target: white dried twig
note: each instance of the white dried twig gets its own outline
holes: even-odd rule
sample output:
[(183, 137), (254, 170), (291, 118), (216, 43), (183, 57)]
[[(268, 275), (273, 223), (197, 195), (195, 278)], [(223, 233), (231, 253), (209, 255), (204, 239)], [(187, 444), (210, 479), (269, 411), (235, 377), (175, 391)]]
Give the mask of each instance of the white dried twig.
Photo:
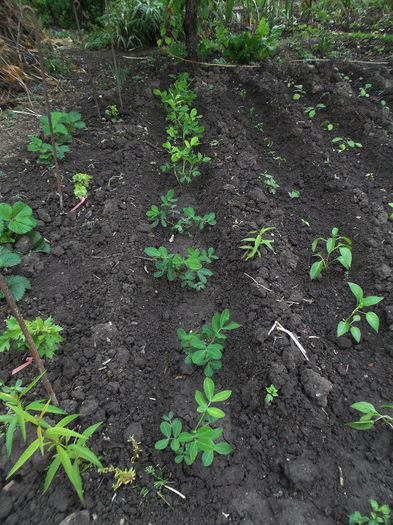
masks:
[(309, 360), (305, 350), (297, 338), (293, 333), (286, 329), (277, 321), (276, 320), (272, 327), (268, 333), (269, 336), (273, 330), (276, 329), (285, 333), (293, 340), (296, 345), (300, 350), (307, 361)]

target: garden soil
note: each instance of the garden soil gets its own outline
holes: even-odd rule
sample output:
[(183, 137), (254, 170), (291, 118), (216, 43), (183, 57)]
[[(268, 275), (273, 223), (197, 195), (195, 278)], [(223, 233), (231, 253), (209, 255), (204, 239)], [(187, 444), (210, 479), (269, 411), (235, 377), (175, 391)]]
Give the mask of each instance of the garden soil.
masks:
[[(78, 133), (62, 166), (65, 213), (60, 213), (54, 175), (36, 164), (33, 154), (27, 151), (28, 134), (39, 130), (38, 118), (17, 114), (14, 127), (2, 126), (1, 197), (3, 202), (25, 201), (34, 209), (38, 229), (51, 244), (51, 253), (26, 256), (16, 273), (29, 277), (33, 287), (18, 304), (25, 319), (53, 316), (66, 340), (45, 367), (64, 411), (80, 414), (75, 430), (103, 421), (89, 443), (104, 465), (137, 470), (135, 483), (113, 490), (114, 477), (89, 468), (82, 474), (86, 507), (82, 506), (64, 472), (58, 473), (46, 494), (41, 495), (49, 458), (37, 454), (8, 481), (5, 476), (24, 449), (20, 434), (16, 432), (11, 459), (7, 459), (2, 435), (0, 521), (6, 524), (105, 524), (264, 525), (328, 525), (348, 523), (347, 515), (357, 510), (369, 515), (369, 498), (393, 505), (393, 431), (380, 423), (366, 433), (345, 426), (359, 417), (350, 404), (365, 400), (377, 405), (392, 403), (393, 325), (393, 238), (389, 204), (392, 200), (393, 119), (390, 112), (381, 108), (380, 99), (393, 108), (393, 78), (391, 64), (334, 61), (263, 62), (259, 67), (201, 67), (194, 70), (154, 54), (150, 60), (119, 58), (130, 71), (124, 85), (122, 123), (98, 119), (86, 76), (86, 60), (76, 52), (74, 76), (51, 94), (52, 110), (79, 110), (88, 130)], [(232, 389), (232, 395), (224, 405), (223, 437), (233, 448), (233, 454), (216, 457), (211, 467), (204, 468), (199, 457), (192, 466), (174, 464), (172, 451), (155, 451), (162, 416), (172, 410), (188, 430), (197, 424), (195, 389), (203, 390), (204, 369), (185, 364), (177, 329), (197, 330), (226, 308), (242, 328), (227, 333), (221, 368), (213, 377), (217, 390)], [(161, 173), (159, 167), (167, 161), (165, 113), (151, 89), (168, 89), (172, 74), (189, 70), (197, 97), (193, 103), (203, 117), (204, 133), (200, 150), (212, 160), (190, 184), (178, 185), (173, 175)], [(143, 252), (150, 245), (185, 254), (188, 247), (206, 249), (213, 246), (219, 258), (210, 265), (213, 275), (202, 292), (181, 288), (180, 282), (154, 278), (154, 263)], [(180, 208), (192, 206), (199, 215), (215, 212), (217, 225), (173, 240), (170, 228), (151, 227), (145, 212), (173, 187)], [(312, 239), (329, 236), (333, 226), (353, 241), (353, 263), (348, 275), (337, 261), (314, 282), (309, 277)], [(359, 345), (350, 336), (336, 337), (337, 324), (356, 307), (347, 281), (359, 284), (367, 294), (385, 297), (374, 309), (382, 321), (378, 335), (362, 319)], [(108, 104), (119, 104), (110, 73), (110, 53), (93, 52), (88, 55), (99, 90), (102, 113)], [(240, 240), (264, 226), (275, 227), (264, 236), (273, 240), (274, 253), (262, 247), (260, 256), (246, 262)], [(70, 178), (78, 171), (92, 175), (87, 201), (74, 212), (68, 212), (76, 203)], [(25, 360), (25, 354), (11, 351), (1, 355), (1, 379), (12, 384), (11, 371)], [(159, 495), (144, 468), (152, 464), (185, 499), (163, 487)], [(363, 145), (341, 151), (331, 141), (335, 136), (353, 140)], [(263, 184), (262, 172), (272, 175), (279, 187), (273, 196)], [(274, 383), (280, 395), (265, 407), (266, 388)], [(16, 375), (26, 384), (36, 375), (32, 365)], [(302, 353), (288, 333), (272, 328), (276, 322), (295, 335), (307, 354)], [(132, 465), (132, 435), (143, 451)], [(307, 118), (306, 107), (324, 104), (313, 119)], [(370, 97), (358, 97), (360, 87), (371, 83)], [(294, 86), (302, 84), (305, 95), (293, 101)], [(324, 120), (337, 124), (330, 133), (320, 125)], [(1, 310), (2, 323), (10, 313), (4, 303)], [(34, 395), (43, 399), (46, 393), (40, 385)], [(290, 198), (291, 191), (298, 190), (299, 197)]]

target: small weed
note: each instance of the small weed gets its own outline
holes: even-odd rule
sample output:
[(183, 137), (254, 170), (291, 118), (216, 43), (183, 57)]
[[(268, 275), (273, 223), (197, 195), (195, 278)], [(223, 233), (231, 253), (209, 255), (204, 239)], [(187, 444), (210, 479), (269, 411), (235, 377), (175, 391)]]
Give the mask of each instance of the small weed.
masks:
[(301, 223), (304, 227), (305, 226), (309, 228), (310, 227), (310, 223), (309, 222), (302, 218), (300, 218)]
[(116, 104), (112, 104), (114, 105), (108, 105), (105, 111), (106, 118), (112, 122), (113, 123), (119, 123), (124, 121), (121, 119), (119, 111)]
[(374, 180), (374, 178), (375, 178), (373, 173), (371, 172), (365, 174), (365, 178), (369, 180)]
[(326, 120), (321, 123), (322, 128), (327, 131), (331, 131), (335, 128), (333, 127), (340, 125), (337, 123), (333, 123), (328, 120)]
[(294, 85), (294, 92), (292, 98), (294, 100), (298, 100), (304, 95), (306, 95), (306, 91), (303, 89), (303, 85), (299, 84), (300, 85)]
[(89, 184), (89, 180), (92, 178), (90, 175), (82, 173), (76, 173), (72, 178), (72, 179), (74, 183), (74, 196), (80, 199), (87, 196), (87, 189)]
[(361, 314), (365, 316), (366, 320), (376, 333), (379, 329), (379, 319), (378, 315), (371, 311), (366, 312), (362, 311), (362, 308), (372, 306), (377, 304), (384, 299), (383, 297), (373, 296), (364, 297), (362, 288), (358, 285), (354, 283), (348, 282), (348, 284), (356, 300), (356, 307), (348, 317), (344, 321), (340, 321), (337, 327), (337, 338), (345, 334), (349, 331), (357, 343), (359, 343), (361, 338), (361, 330), (356, 326), (353, 325), (361, 320)]
[[(392, 221), (393, 218), (393, 212), (389, 217)], [(393, 208), (393, 203), (388, 203), (389, 206)]]
[(265, 407), (268, 407), (271, 403), (275, 397), (278, 397), (278, 391), (274, 385), (275, 384), (272, 384), (268, 387), (266, 387), (266, 391), (267, 393), (264, 401)]
[(272, 244), (274, 240), (263, 239), (263, 236), (267, 231), (277, 229), (274, 227), (262, 227), (258, 233), (258, 230), (250, 231), (249, 234), (258, 234), (256, 237), (250, 237), (242, 239), (241, 242), (254, 243), (245, 245), (238, 247), (241, 249), (247, 250), (243, 258), (245, 257), (246, 261), (253, 258), (256, 255), (261, 258), (260, 246), (265, 246), (271, 251), (275, 254)]
[(300, 191), (298, 190), (293, 190), (290, 192), (288, 192), (288, 194), (291, 199), (295, 198), (299, 198), (300, 196)]
[(380, 104), (381, 103), (382, 110), (389, 111), (389, 109), (390, 109), (385, 100), (381, 100)]

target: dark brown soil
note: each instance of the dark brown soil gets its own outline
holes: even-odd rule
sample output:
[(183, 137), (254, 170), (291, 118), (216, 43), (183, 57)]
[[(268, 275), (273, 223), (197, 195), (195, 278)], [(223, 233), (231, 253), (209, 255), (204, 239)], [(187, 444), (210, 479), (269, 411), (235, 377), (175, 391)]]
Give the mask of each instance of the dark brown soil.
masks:
[[(53, 175), (37, 166), (21, 128), (2, 166), (1, 193), (4, 203), (21, 199), (33, 207), (40, 232), (52, 243), (51, 255), (31, 255), (17, 273), (30, 277), (33, 288), (18, 305), (26, 318), (53, 316), (67, 339), (46, 367), (63, 409), (81, 415), (81, 429), (98, 421), (104, 422), (90, 442), (104, 464), (130, 468), (131, 434), (140, 442), (144, 453), (135, 464), (138, 475), (135, 484), (112, 491), (113, 478), (90, 469), (84, 473), (85, 512), (65, 475), (58, 475), (45, 496), (41, 495), (47, 462), (38, 455), (9, 481), (4, 478), (23, 449), (18, 434), (11, 460), (6, 459), (3, 435), (0, 468), (3, 479), (0, 519), (4, 524), (58, 524), (73, 512), (79, 513), (71, 523), (126, 524), (306, 524), (325, 525), (348, 523), (347, 515), (356, 510), (368, 513), (370, 497), (387, 504), (393, 504), (392, 459), (392, 431), (379, 424), (368, 432), (355, 431), (344, 424), (358, 417), (350, 407), (353, 402), (392, 403), (393, 327), (392, 266), (393, 242), (388, 203), (392, 201), (393, 118), (380, 107), (381, 98), (393, 108), (393, 79), (391, 66), (334, 61), (266, 63), (257, 68), (202, 68), (192, 73), (196, 107), (204, 117), (203, 152), (213, 158), (191, 184), (178, 187), (173, 176), (160, 173), (159, 166), (165, 162), (165, 113), (152, 93), (153, 87), (167, 88), (170, 75), (186, 68), (157, 57), (152, 66), (141, 60), (122, 60), (132, 70), (123, 90), (124, 105), (123, 122), (116, 124), (98, 120), (83, 72), (66, 91), (53, 97), (53, 109), (79, 110), (88, 126), (61, 165), (66, 209), (74, 207), (71, 176), (80, 171), (93, 176), (87, 203), (74, 213), (60, 214)], [(224, 437), (235, 450), (230, 456), (218, 456), (208, 469), (198, 459), (192, 467), (174, 464), (172, 452), (155, 450), (162, 415), (173, 410), (186, 427), (196, 421), (194, 391), (202, 388), (204, 370), (186, 366), (176, 329), (197, 329), (226, 307), (243, 328), (229, 333), (225, 346), (222, 369), (213, 376), (218, 389), (232, 389), (232, 396), (225, 404)], [(200, 294), (162, 278), (155, 280), (153, 263), (144, 256), (145, 246), (171, 246), (170, 232), (149, 226), (145, 212), (173, 187), (182, 206), (192, 206), (200, 213), (216, 212), (217, 225), (188, 237), (176, 237), (176, 249), (215, 247), (219, 260), (210, 265), (214, 275)], [(328, 236), (333, 226), (353, 240), (353, 265), (347, 277), (342, 268), (334, 264), (319, 280), (309, 281), (312, 239)], [(348, 337), (336, 338), (337, 323), (354, 309), (354, 300), (346, 281), (357, 282), (368, 294), (385, 296), (375, 310), (382, 320), (378, 335), (363, 323), (361, 344)], [(262, 256), (246, 263), (238, 246), (248, 231), (274, 225), (274, 254), (263, 249)], [(144, 499), (139, 492), (143, 486), (153, 489), (144, 467), (158, 464), (185, 500), (163, 488), (169, 507), (152, 490)], [(95, 78), (100, 82), (101, 108), (118, 102), (115, 89), (108, 85), (109, 53), (94, 53)], [(24, 355), (11, 351), (1, 357), (1, 379), (12, 383), (11, 370), (23, 362)], [(269, 332), (276, 320), (297, 336), (307, 352), (308, 362), (284, 332)], [(335, 136), (351, 138), (363, 146), (338, 153), (330, 140)], [(266, 170), (280, 186), (275, 196), (267, 192), (258, 176)], [(264, 407), (265, 388), (273, 383), (280, 393), (269, 408)], [(323, 102), (327, 107), (309, 120), (304, 108)], [(307, 95), (294, 102), (291, 84), (302, 84)], [(323, 130), (320, 123), (327, 119), (340, 125), (331, 133)], [(31, 366), (18, 374), (26, 385), (35, 373)], [(371, 83), (370, 98), (358, 98), (359, 87)], [(299, 189), (301, 197), (291, 199), (287, 193)], [(275, 155), (270, 154), (265, 137), (270, 137)], [(1, 317), (9, 315), (4, 304)], [(318, 397), (322, 388), (331, 392)], [(372, 171), (374, 180), (364, 177)]]

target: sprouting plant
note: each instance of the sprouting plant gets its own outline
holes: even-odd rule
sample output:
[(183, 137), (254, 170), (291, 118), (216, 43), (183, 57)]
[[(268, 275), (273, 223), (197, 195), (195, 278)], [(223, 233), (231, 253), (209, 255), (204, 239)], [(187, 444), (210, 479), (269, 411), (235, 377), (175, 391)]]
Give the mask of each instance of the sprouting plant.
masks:
[(80, 199), (87, 196), (87, 190), (91, 176), (87, 174), (83, 173), (76, 173), (72, 178), (72, 179), (74, 183), (74, 195), (78, 198)]
[(265, 226), (260, 229), (260, 231), (256, 230), (250, 231), (249, 234), (253, 234), (257, 233), (257, 237), (248, 237), (241, 240), (241, 242), (254, 243), (240, 246), (238, 247), (241, 249), (247, 250), (244, 257), (246, 257), (246, 261), (253, 258), (256, 255), (261, 258), (260, 246), (265, 246), (274, 253), (274, 250), (272, 244), (275, 241), (271, 239), (264, 239), (263, 236), (267, 231), (277, 229), (274, 227), (267, 227)]
[(312, 244), (312, 251), (315, 252), (318, 244), (321, 241), (326, 244), (326, 255), (324, 256), (322, 252), (313, 253), (313, 257), (320, 259), (313, 264), (310, 269), (310, 279), (312, 280), (319, 276), (323, 270), (327, 270), (330, 264), (332, 263), (331, 258), (332, 254), (336, 255), (337, 250), (340, 255), (332, 262), (337, 261), (347, 270), (350, 269), (352, 261), (352, 242), (349, 238), (338, 235), (338, 228), (333, 228), (330, 236), (327, 240), (321, 237), (315, 238)]
[(310, 223), (304, 219), (302, 218), (300, 218), (301, 223), (303, 226), (310, 227)]
[(255, 110), (255, 107), (250, 107), (249, 111), (251, 115), (254, 114)]
[(374, 178), (375, 178), (373, 173), (371, 172), (365, 174), (365, 178), (369, 180), (374, 180)]
[(204, 325), (201, 331), (192, 331), (188, 334), (181, 328), (176, 331), (186, 355), (185, 364), (194, 364), (200, 366), (205, 366), (204, 372), (207, 377), (211, 377), (215, 370), (221, 369), (222, 365), (221, 360), (222, 356), (223, 344), (227, 337), (221, 331), (233, 330), (242, 326), (233, 321), (229, 322), (229, 310), (225, 309), (221, 314), (217, 312), (213, 316), (211, 325)]
[(264, 131), (263, 122), (260, 122), (255, 125), (255, 126), (259, 131), (263, 133)]
[(280, 187), (276, 182), (272, 175), (268, 174), (266, 170), (261, 174), (260, 173), (260, 178), (265, 186), (271, 194), (275, 195), (278, 188)]
[(337, 123), (333, 123), (328, 120), (326, 120), (321, 123), (322, 128), (327, 131), (331, 131), (335, 128), (333, 127), (340, 125)]
[(224, 441), (216, 443), (215, 441), (220, 438), (223, 432), (222, 428), (212, 428), (212, 424), (225, 416), (225, 412), (213, 406), (211, 404), (226, 401), (231, 395), (231, 390), (226, 390), (216, 393), (214, 382), (208, 377), (206, 377), (203, 384), (204, 394), (198, 390), (195, 391), (195, 399), (198, 405), (197, 412), (201, 414), (195, 427), (191, 432), (182, 432), (182, 424), (180, 420), (174, 417), (173, 411), (163, 417), (160, 429), (165, 438), (156, 442), (155, 448), (159, 450), (164, 450), (169, 445), (172, 451), (175, 452), (175, 463), (180, 463), (184, 460), (187, 465), (193, 464), (199, 453), (202, 452), (202, 462), (205, 467), (209, 466), (213, 461), (215, 452), (222, 455), (229, 455), (232, 451), (232, 447)]
[[(169, 490), (177, 495), (183, 499), (186, 497), (180, 492), (169, 485), (170, 483), (163, 475), (163, 469), (158, 464), (154, 467), (151, 465), (145, 468), (145, 472), (153, 477), (153, 487), (159, 497), (169, 506), (171, 506), (162, 493), (162, 489), (163, 487)], [(142, 487), (141, 493), (145, 498), (149, 494), (150, 490), (146, 487)]]
[(334, 137), (331, 142), (338, 145), (340, 152), (346, 150), (347, 146), (351, 148), (357, 147), (358, 148), (362, 148), (362, 144), (354, 141), (350, 139), (344, 139), (340, 137)]
[(278, 391), (274, 385), (275, 384), (272, 384), (268, 387), (266, 387), (266, 391), (267, 393), (265, 397), (264, 403), (266, 407), (269, 406), (275, 397), (278, 397)]
[[(51, 112), (51, 120), (56, 144), (72, 143), (72, 138), (71, 134), (75, 132), (78, 129), (86, 129), (86, 124), (81, 119), (81, 114), (75, 111), (69, 113), (59, 112)], [(40, 119), (44, 136), (49, 138), (50, 133), (48, 117), (44, 115)]]
[(361, 287), (355, 283), (347, 282), (356, 300), (356, 307), (352, 312), (345, 320), (338, 323), (337, 330), (337, 338), (345, 334), (349, 331), (358, 344), (361, 337), (361, 330), (356, 326), (353, 325), (361, 320), (361, 315), (364, 315), (369, 325), (373, 328), (376, 333), (379, 329), (379, 319), (378, 315), (371, 311), (365, 312), (361, 310), (365, 307), (369, 307), (377, 304), (384, 299), (383, 297), (373, 296), (364, 297), (363, 291)]
[(274, 143), (271, 137), (264, 137), (264, 144), (265, 144), (267, 148), (271, 149), (273, 147)]
[[(393, 208), (393, 203), (388, 203), (389, 206)], [(393, 219), (393, 213), (388, 217), (391, 219)]]
[[(199, 216), (195, 214), (195, 210), (191, 207), (183, 208), (183, 216), (178, 217), (177, 221), (174, 220), (175, 216), (179, 216), (180, 212), (176, 207), (177, 200), (174, 196), (174, 190), (172, 189), (167, 192), (166, 196), (160, 196), (162, 203), (160, 209), (157, 205), (152, 205), (150, 210), (146, 212), (149, 221), (152, 221), (153, 228), (160, 223), (165, 228), (169, 223), (172, 227), (172, 231), (179, 233), (186, 233), (189, 237), (193, 237), (187, 230), (197, 224), (202, 231), (206, 225), (216, 225), (215, 214), (211, 212), (203, 216)], [(167, 218), (167, 211), (172, 216)]]
[(154, 258), (157, 271), (153, 274), (156, 278), (166, 274), (169, 281), (173, 281), (178, 277), (181, 281), (181, 287), (187, 286), (198, 291), (204, 289), (207, 282), (207, 277), (214, 274), (208, 269), (203, 267), (203, 263), (211, 264), (212, 260), (219, 258), (214, 253), (214, 248), (209, 248), (208, 251), (204, 250), (201, 253), (199, 249), (187, 248), (187, 257), (184, 258), (180, 255), (176, 253), (172, 254), (167, 252), (166, 248), (162, 246), (158, 248), (150, 247), (145, 248), (145, 253)]
[(120, 116), (119, 111), (116, 104), (112, 104), (114, 105), (108, 105), (105, 111), (105, 116), (106, 114), (107, 119), (114, 123), (122, 122), (122, 120)]
[[(41, 357), (53, 358), (54, 352), (58, 349), (59, 343), (63, 342), (64, 338), (58, 334), (62, 331), (62, 327), (54, 324), (52, 316), (43, 321), (42, 317), (36, 317), (35, 321), (25, 321), (26, 326), (34, 342), (38, 352)], [(12, 346), (17, 350), (25, 350), (29, 348), (28, 344), (24, 335), (16, 318), (11, 315), (6, 321), (7, 329), (0, 335), (0, 352), (10, 349), (12, 340)]]
[[(46, 371), (44, 371), (27, 386), (21, 393), (19, 388), (11, 388), (11, 392), (0, 392), (0, 398), (8, 413), (0, 416), (0, 423), (7, 424), (6, 441), (7, 456), (11, 456), (14, 435), (18, 426), (25, 443), (26, 441), (26, 425), (29, 423), (36, 427), (37, 437), (24, 451), (8, 474), (6, 480), (19, 470), (39, 448), (42, 456), (46, 450), (54, 452), (54, 453), (45, 478), (43, 493), (47, 490), (61, 465), (83, 504), (84, 503), (81, 473), (81, 464), (92, 465), (102, 468), (101, 462), (92, 451), (85, 445), (88, 439), (102, 423), (97, 423), (88, 427), (82, 434), (66, 427), (77, 418), (78, 414), (69, 415), (59, 408), (51, 405), (50, 400), (36, 400), (25, 406), (23, 398), (33, 387)], [(47, 413), (65, 416), (56, 424), (50, 423), (43, 418)]]
[(382, 100), (380, 101), (382, 110), (390, 111), (388, 110), (390, 109), (385, 100)]
[(370, 94), (366, 91), (372, 87), (372, 84), (367, 83), (362, 87), (359, 88), (359, 97), (364, 97), (369, 98)]
[(300, 85), (294, 85), (294, 90), (293, 97), (292, 95), (293, 100), (299, 100), (302, 96), (306, 94), (306, 92), (303, 88), (303, 85), (299, 84)]
[(273, 160), (277, 161), (279, 165), (280, 168), (281, 166), (281, 164), (287, 162), (287, 159), (276, 154), (276, 152), (272, 151), (274, 152), (268, 152), (273, 154)]
[(298, 190), (293, 190), (290, 192), (288, 192), (288, 194), (291, 199), (295, 198), (299, 198), (300, 194), (300, 191)]
[(319, 103), (314, 106), (310, 106), (305, 109), (304, 113), (308, 114), (309, 117), (312, 118), (314, 117), (318, 109), (322, 109), (326, 108), (326, 105), (321, 103)]
[[(353, 428), (360, 430), (368, 430), (373, 428), (374, 424), (379, 421), (383, 424), (387, 425), (393, 430), (393, 417), (386, 414), (380, 414), (371, 403), (367, 402), (358, 402), (351, 405), (351, 409), (352, 408), (363, 414), (358, 421), (354, 422), (347, 423), (347, 425)], [(380, 408), (386, 408), (393, 409), (393, 405), (381, 405)]]
[(14, 244), (19, 236), (31, 232), (36, 225), (36, 220), (32, 217), (32, 208), (20, 201), (18, 201), (12, 205), (12, 206), (6, 203), (0, 203), (0, 244)]
[(360, 525), (364, 524), (373, 525), (381, 524), (386, 525), (390, 525), (390, 509), (388, 505), (381, 505), (380, 507), (376, 500), (370, 498), (370, 503), (372, 510), (370, 514), (370, 517), (362, 516), (359, 511), (356, 511), (352, 514), (348, 515), (349, 521), (349, 525)]

